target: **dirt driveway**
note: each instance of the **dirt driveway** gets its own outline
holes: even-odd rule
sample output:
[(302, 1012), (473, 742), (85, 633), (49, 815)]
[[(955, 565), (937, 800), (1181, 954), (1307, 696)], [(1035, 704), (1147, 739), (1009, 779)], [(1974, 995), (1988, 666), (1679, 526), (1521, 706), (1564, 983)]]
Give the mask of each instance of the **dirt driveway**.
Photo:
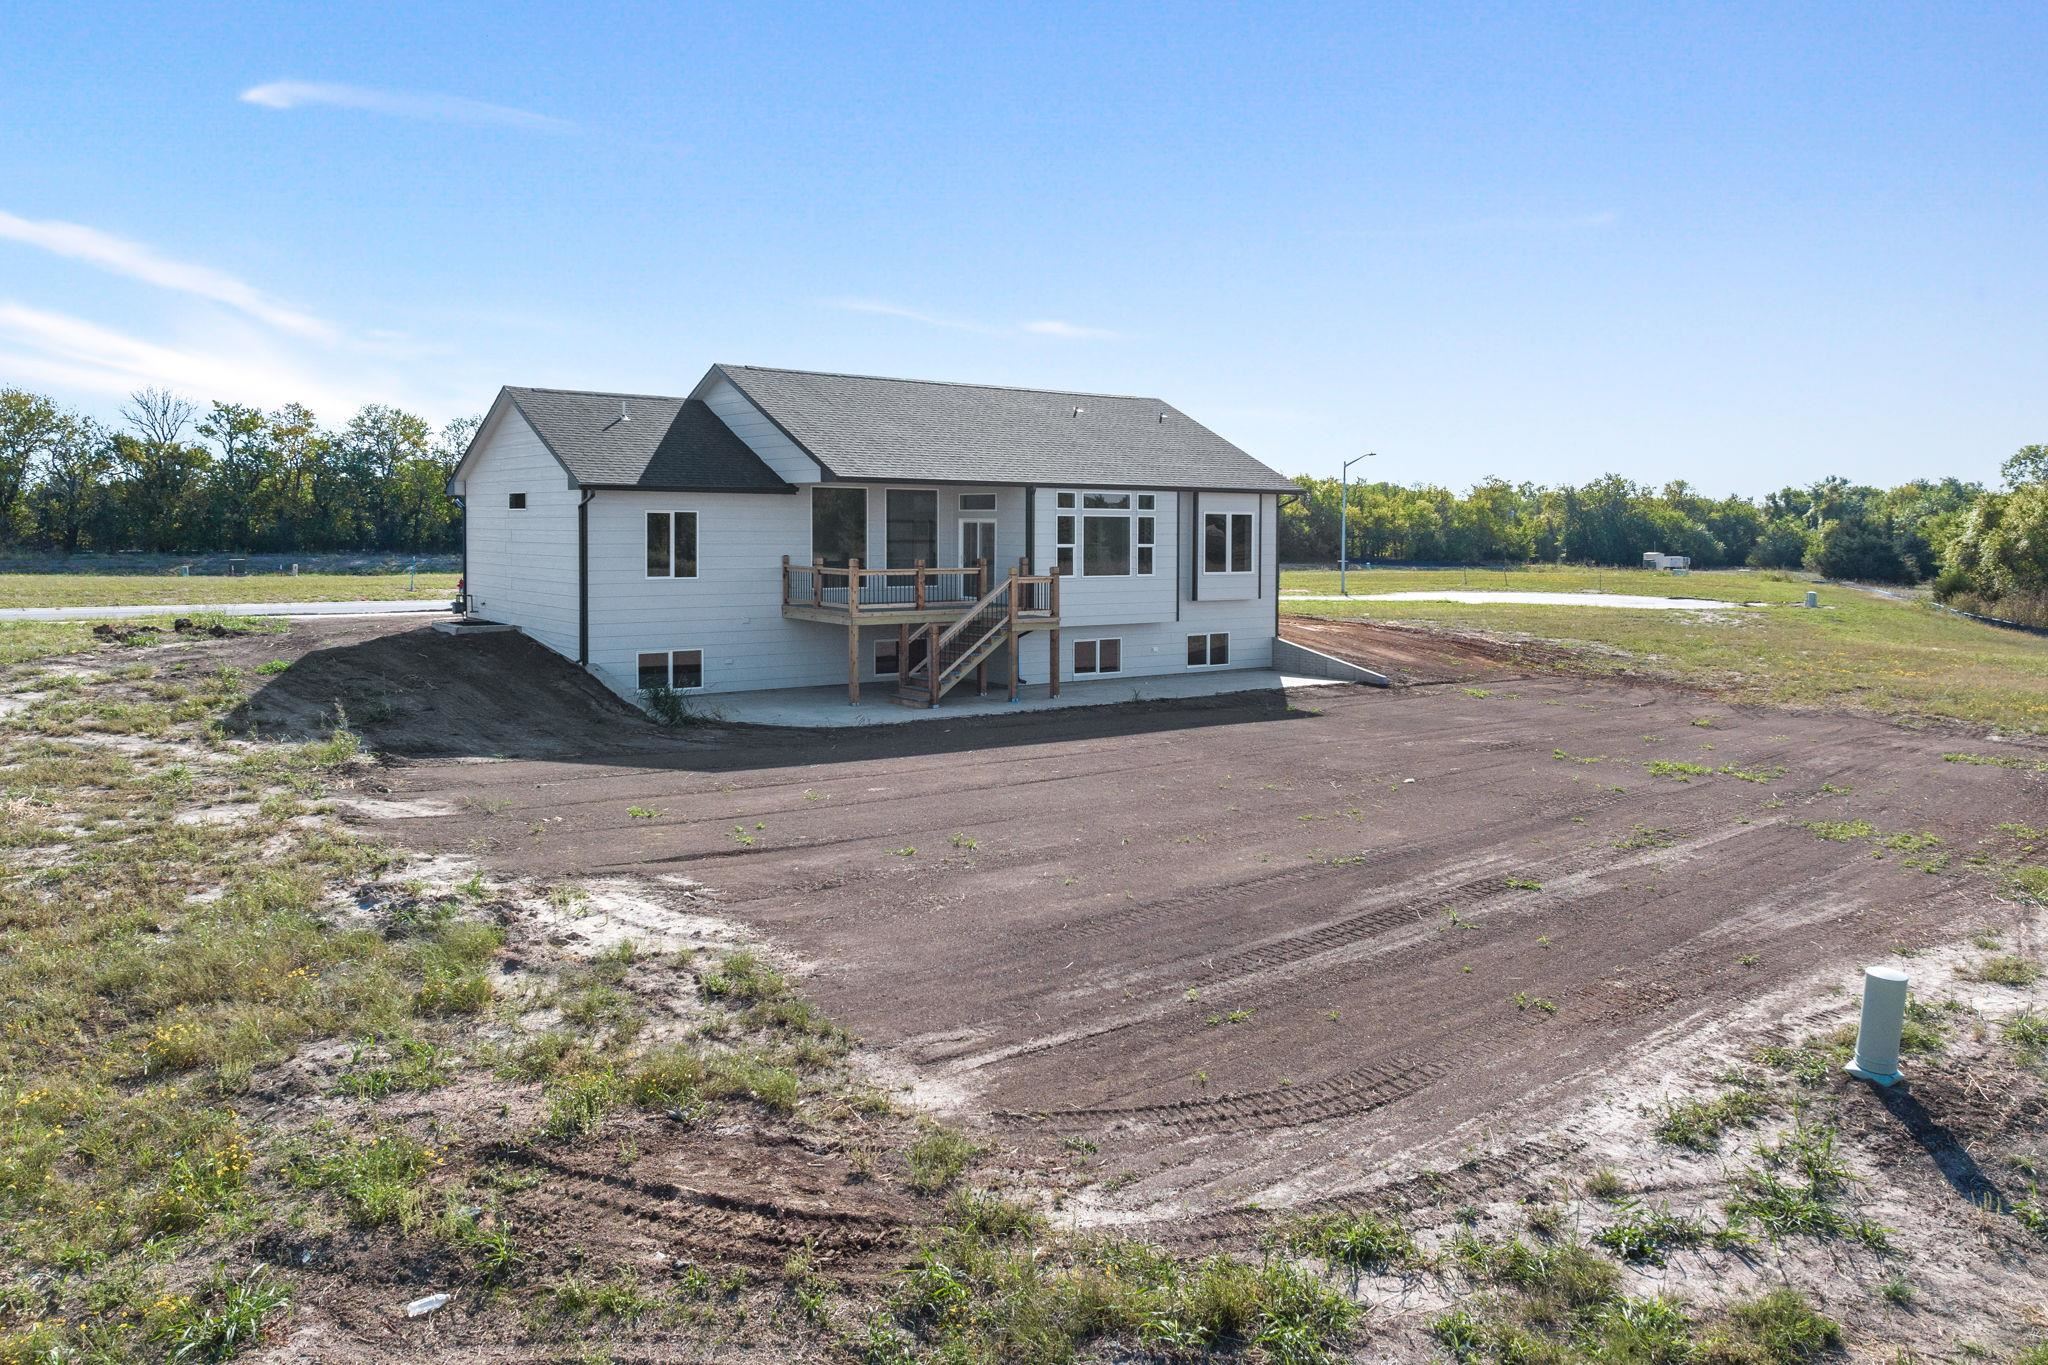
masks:
[(2003, 916), (1994, 879), (1965, 866), (2015, 809), (2040, 808), (2039, 775), (1943, 760), (1943, 751), (1983, 744), (1847, 718), (1734, 709), (1676, 691), (1535, 677), (1376, 690), (1329, 687), (1278, 698), (1048, 713), (874, 731), (657, 734), (567, 684), (528, 687), (537, 652), (509, 636), (467, 641), (367, 625), (282, 674), (251, 717), (315, 714), (328, 691), (412, 673), (434, 696), (402, 695), (378, 744), (403, 755), (372, 778), (362, 822), (400, 844), (476, 855), (489, 870), (544, 878), (642, 876), (746, 926), (806, 971), (805, 990), (932, 1103), (1007, 1143), (1020, 1158), (1095, 1143), (1095, 1185), (1077, 1197), (1100, 1218), (1175, 1218), (1187, 1235), (1228, 1227), (1244, 1204), (1308, 1204), (1372, 1182), (1393, 1157), (1444, 1164), (1503, 1136), (1529, 1132), (1638, 1049), (1812, 978), (1852, 987), (1860, 965)]

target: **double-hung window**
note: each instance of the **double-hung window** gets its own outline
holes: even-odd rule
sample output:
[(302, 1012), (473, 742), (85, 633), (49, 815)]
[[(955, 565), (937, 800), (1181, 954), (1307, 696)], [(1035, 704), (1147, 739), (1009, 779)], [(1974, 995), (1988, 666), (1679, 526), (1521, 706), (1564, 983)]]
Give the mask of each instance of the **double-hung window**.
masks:
[(1056, 495), (1056, 557), (1059, 573), (1095, 578), (1152, 574), (1156, 547), (1156, 495), (1105, 491), (1061, 492)]
[(1205, 513), (1204, 518), (1204, 571), (1212, 574), (1251, 573), (1253, 565), (1253, 516), (1248, 513)]
[(679, 691), (697, 689), (703, 686), (702, 654), (700, 650), (639, 652), (637, 659), (638, 687), (644, 691), (667, 688)]
[(652, 578), (696, 578), (698, 562), (698, 513), (677, 511), (673, 512), (651, 512), (646, 515), (646, 576)]

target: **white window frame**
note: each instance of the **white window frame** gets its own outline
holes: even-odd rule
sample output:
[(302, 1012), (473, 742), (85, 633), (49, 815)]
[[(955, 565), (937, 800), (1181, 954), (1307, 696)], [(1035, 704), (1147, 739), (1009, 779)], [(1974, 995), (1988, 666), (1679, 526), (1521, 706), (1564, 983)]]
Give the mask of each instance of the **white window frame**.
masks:
[[(894, 653), (899, 641), (892, 635), (884, 634), (876, 638), (871, 663), (871, 676), (877, 678), (892, 678), (901, 676), (902, 659), (898, 658), (898, 670), (885, 673), (880, 666), (880, 657), (885, 647)], [(914, 632), (911, 638), (913, 647), (920, 641), (925, 641), (929, 654), (929, 643), (921, 632)]]
[[(1185, 666), (1189, 668), (1214, 668), (1230, 666), (1230, 632), (1190, 632), (1186, 640), (1191, 649), (1193, 641), (1198, 639), (1202, 640), (1203, 660), (1199, 663), (1189, 661)], [(1224, 643), (1224, 659), (1220, 662), (1213, 659), (1215, 641), (1220, 638)]]
[[(1071, 576), (1101, 578), (1151, 577), (1156, 573), (1157, 512), (1155, 495), (1115, 489), (1056, 490), (1055, 501), (1055, 565), (1063, 558), (1071, 563)], [(1088, 518), (1122, 518), (1127, 524), (1128, 568), (1122, 573), (1088, 573), (1085, 556)], [(1123, 498), (1123, 507), (1088, 508), (1088, 497)], [(1153, 525), (1153, 539), (1140, 540), (1139, 518), (1149, 519)], [(1142, 550), (1153, 550), (1153, 568), (1141, 570)], [(1060, 519), (1072, 519), (1072, 535), (1062, 539)]]
[[(958, 495), (958, 509), (963, 515), (963, 520), (968, 513), (986, 513), (992, 517), (997, 513), (999, 495), (991, 490), (981, 492), (964, 492)], [(988, 499), (986, 506), (969, 504), (970, 499)]]
[[(1124, 671), (1121, 666), (1121, 653), (1122, 637), (1094, 637), (1072, 641), (1075, 649), (1070, 659), (1071, 673), (1073, 677), (1119, 675)], [(1101, 668), (1101, 647), (1105, 644), (1114, 644), (1117, 648), (1118, 659), (1116, 668)], [(1084, 669), (1080, 666), (1080, 650), (1084, 645), (1093, 647), (1096, 661), (1094, 666)]]
[(966, 529), (970, 526), (987, 526), (989, 530), (990, 553), (987, 557), (992, 570), (999, 560), (995, 550), (1000, 533), (999, 519), (994, 512), (962, 511), (958, 516), (955, 525), (955, 546), (961, 568), (973, 567), (976, 561), (968, 559), (964, 542)]
[[(645, 649), (636, 651), (636, 690), (646, 690), (637, 686), (640, 673), (640, 660), (643, 655), (660, 654), (665, 658), (667, 684), (673, 691), (684, 692), (702, 691), (705, 685), (706, 673), (704, 650), (696, 647), (676, 647), (667, 649)], [(689, 653), (697, 655), (699, 682), (693, 686), (680, 687), (675, 684), (675, 665), (676, 655)]]
[[(692, 580), (699, 577), (703, 549), (702, 538), (702, 519), (697, 509), (651, 509), (644, 514), (641, 552), (644, 577), (651, 580), (666, 580), (673, 579)], [(648, 521), (656, 517), (666, 517), (668, 521), (668, 557), (670, 572), (666, 574), (654, 573), (646, 561), (645, 529)], [(676, 572), (679, 562), (676, 547), (675, 518), (685, 516), (692, 518), (695, 549), (691, 572), (684, 574)]]
[[(1249, 576), (1255, 571), (1259, 552), (1257, 519), (1252, 512), (1205, 510), (1202, 514), (1203, 521), (1200, 539), (1200, 552), (1204, 575), (1211, 577), (1236, 577)], [(1224, 534), (1225, 568), (1217, 569), (1207, 566), (1207, 522), (1215, 517), (1225, 520)], [(1247, 540), (1248, 551), (1244, 568), (1232, 568), (1235, 543), (1234, 529), (1236, 520), (1240, 518), (1250, 524)]]

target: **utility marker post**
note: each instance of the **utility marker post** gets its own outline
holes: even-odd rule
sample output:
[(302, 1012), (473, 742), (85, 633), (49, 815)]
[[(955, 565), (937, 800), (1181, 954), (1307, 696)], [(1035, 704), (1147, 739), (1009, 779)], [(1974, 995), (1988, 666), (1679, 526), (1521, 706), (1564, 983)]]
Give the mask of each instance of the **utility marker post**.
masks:
[(1908, 974), (1891, 966), (1872, 966), (1865, 970), (1863, 1002), (1854, 1057), (1844, 1068), (1851, 1076), (1888, 1088), (1900, 1081), (1899, 1060), (1908, 990)]

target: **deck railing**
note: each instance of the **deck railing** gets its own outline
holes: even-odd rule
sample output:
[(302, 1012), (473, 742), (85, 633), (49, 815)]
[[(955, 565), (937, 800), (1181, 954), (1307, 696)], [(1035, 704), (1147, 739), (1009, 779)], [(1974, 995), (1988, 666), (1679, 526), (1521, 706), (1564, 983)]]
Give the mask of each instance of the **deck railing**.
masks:
[(970, 566), (938, 567), (918, 563), (907, 569), (862, 569), (857, 559), (843, 567), (793, 563), (785, 556), (782, 567), (782, 604), (843, 610), (851, 614), (958, 607), (963, 609), (984, 597), (992, 584), (986, 560)]

